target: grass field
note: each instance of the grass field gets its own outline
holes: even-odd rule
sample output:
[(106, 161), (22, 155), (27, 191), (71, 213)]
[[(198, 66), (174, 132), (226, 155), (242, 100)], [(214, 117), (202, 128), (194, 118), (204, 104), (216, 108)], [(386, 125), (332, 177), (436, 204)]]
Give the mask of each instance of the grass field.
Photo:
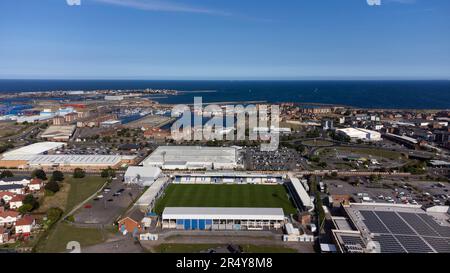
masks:
[(157, 203), (155, 207), (155, 212), (161, 214), (165, 207), (256, 207), (279, 208), (283, 208), (285, 214), (292, 214), (296, 212), (295, 208), (288, 196), (286, 189), (283, 185), (228, 185), (224, 184), (218, 185), (188, 185), (172, 184), (166, 190), (165, 194)]
[(66, 207), (67, 212), (83, 201), (87, 198), (94, 193), (99, 190), (106, 181), (105, 179), (98, 176), (86, 176), (85, 178), (77, 179), (71, 177), (65, 180), (65, 184), (66, 183), (70, 185), (70, 189), (68, 195)]
[(66, 178), (62, 184), (59, 192), (52, 196), (46, 196), (43, 200), (39, 209), (38, 208), (38, 212), (43, 212), (47, 211), (50, 207), (58, 207), (67, 212), (86, 199), (101, 188), (101, 187), (106, 181), (105, 179), (97, 176), (88, 176), (81, 179), (75, 179), (71, 177)]
[(36, 247), (36, 251), (42, 253), (57, 253), (65, 251), (67, 243), (71, 241), (75, 241), (79, 242), (82, 247), (93, 245), (100, 243), (104, 241), (104, 236), (101, 230), (92, 228), (77, 228), (65, 223), (59, 223), (46, 239), (41, 244)]
[[(98, 176), (86, 176), (85, 178), (77, 179), (71, 177), (67, 177), (62, 184), (61, 190), (54, 195), (45, 197), (38, 212), (45, 212), (50, 208), (55, 207), (59, 207), (66, 213), (82, 202), (101, 188), (106, 181), (105, 179)], [(45, 236), (48, 237), (42, 239), (36, 247), (37, 252), (63, 252), (68, 241), (76, 241), (80, 242), (82, 246), (92, 245), (103, 241), (103, 236), (101, 230), (95, 229), (77, 228), (61, 222), (55, 224), (48, 232)]]
[(336, 147), (332, 148), (323, 148), (319, 150), (318, 149), (319, 155), (327, 155), (334, 151), (335, 150), (341, 154), (345, 154), (345, 153), (362, 156), (368, 156), (379, 157), (388, 159), (393, 160), (398, 160), (399, 158), (403, 158), (402, 154), (399, 152), (381, 149), (372, 148), (346, 147)]
[(317, 147), (325, 146), (329, 146), (333, 145), (333, 142), (328, 141), (324, 140), (308, 140), (300, 142), (305, 145)]

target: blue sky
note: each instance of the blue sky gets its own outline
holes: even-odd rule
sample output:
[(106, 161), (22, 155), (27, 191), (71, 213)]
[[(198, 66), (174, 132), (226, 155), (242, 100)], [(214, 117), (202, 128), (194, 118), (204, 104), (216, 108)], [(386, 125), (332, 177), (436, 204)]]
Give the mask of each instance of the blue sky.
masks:
[(0, 78), (51, 79), (333, 79), (373, 78), (402, 79), (450, 79), (450, 0), (382, 0), (382, 6), (369, 6), (365, 0), (156, 0), (81, 0), (81, 6), (68, 6), (65, 0), (0, 0)]

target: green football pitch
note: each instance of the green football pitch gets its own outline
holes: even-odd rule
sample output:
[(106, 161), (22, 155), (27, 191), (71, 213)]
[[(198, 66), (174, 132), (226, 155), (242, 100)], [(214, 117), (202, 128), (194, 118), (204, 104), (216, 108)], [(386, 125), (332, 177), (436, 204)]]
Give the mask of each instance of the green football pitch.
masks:
[(161, 214), (165, 207), (249, 207), (282, 208), (285, 214), (292, 214), (296, 212), (296, 208), (291, 201), (285, 188), (283, 185), (254, 185), (250, 184), (238, 185), (221, 184), (217, 185), (181, 184), (170, 184), (166, 190), (164, 195), (157, 202), (155, 208), (156, 213)]

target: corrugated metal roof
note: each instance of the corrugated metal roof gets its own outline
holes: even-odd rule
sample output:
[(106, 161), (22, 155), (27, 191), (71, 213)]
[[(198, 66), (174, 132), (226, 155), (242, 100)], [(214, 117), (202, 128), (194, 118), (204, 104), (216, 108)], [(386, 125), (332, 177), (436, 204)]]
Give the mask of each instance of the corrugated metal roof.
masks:
[(162, 215), (163, 219), (212, 219), (235, 220), (276, 220), (280, 221), (284, 220), (284, 213), (282, 208), (228, 208), (206, 207), (166, 207)]

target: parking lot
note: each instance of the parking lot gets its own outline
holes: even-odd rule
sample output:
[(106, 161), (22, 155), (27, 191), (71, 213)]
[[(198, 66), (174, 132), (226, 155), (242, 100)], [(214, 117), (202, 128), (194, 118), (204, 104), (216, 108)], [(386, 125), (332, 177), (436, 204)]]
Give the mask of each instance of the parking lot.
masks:
[(328, 188), (329, 193), (332, 195), (349, 195), (357, 202), (370, 202), (385, 203), (408, 204), (432, 206), (435, 205), (444, 205), (449, 198), (448, 196), (450, 188), (448, 184), (438, 184), (437, 182), (429, 181), (391, 181), (393, 180), (380, 181), (377, 183), (381, 187), (374, 187), (374, 184), (368, 181), (368, 179), (360, 179), (358, 183), (339, 180), (328, 180), (324, 181)]
[(74, 216), (75, 218), (75, 223), (84, 224), (104, 224), (102, 225), (112, 224), (133, 202), (137, 198), (141, 195), (144, 189), (143, 187), (123, 185), (122, 176), (118, 176), (118, 178), (112, 181), (110, 185), (103, 190), (97, 197), (90, 201), (77, 211)]
[(263, 171), (275, 171), (290, 170), (299, 168), (300, 166), (299, 162), (303, 159), (297, 151), (283, 147), (274, 152), (260, 151), (259, 147), (255, 148), (246, 148), (244, 158), (245, 164), (248, 170)]

